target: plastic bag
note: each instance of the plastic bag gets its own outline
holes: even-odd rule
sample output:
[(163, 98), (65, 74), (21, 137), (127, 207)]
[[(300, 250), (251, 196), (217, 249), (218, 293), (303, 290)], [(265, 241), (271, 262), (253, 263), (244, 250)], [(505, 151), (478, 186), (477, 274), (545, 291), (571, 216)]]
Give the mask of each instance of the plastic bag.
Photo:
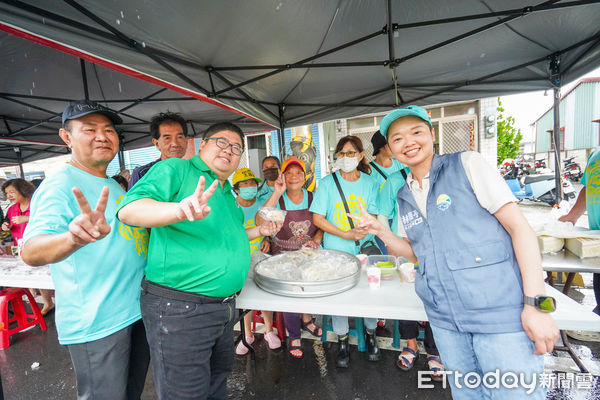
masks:
[(274, 207), (261, 207), (258, 212), (258, 215), (262, 218), (267, 221), (280, 222), (284, 222), (285, 218), (287, 212)]

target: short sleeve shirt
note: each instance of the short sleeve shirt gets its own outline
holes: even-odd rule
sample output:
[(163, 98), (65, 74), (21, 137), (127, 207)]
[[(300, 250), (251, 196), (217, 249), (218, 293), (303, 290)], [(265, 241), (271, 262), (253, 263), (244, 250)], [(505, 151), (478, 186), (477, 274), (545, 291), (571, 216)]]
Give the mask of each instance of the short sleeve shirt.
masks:
[(94, 208), (104, 185), (109, 187), (109, 197), (105, 213), (106, 221), (111, 229), (109, 234), (102, 239), (81, 248), (63, 260), (50, 266), (55, 289), (56, 309), (56, 324), (60, 343), (64, 345), (89, 342), (103, 338), (128, 326), (141, 318), (139, 302), (141, 282), (147, 255), (148, 235), (146, 229), (123, 224), (115, 218), (116, 208), (126, 193), (114, 179), (96, 177), (68, 164), (58, 172), (43, 181), (32, 197), (30, 221), (26, 228), (24, 238), (25, 242), (38, 235), (65, 233), (69, 224), (81, 212), (72, 191), (73, 186), (80, 188), (89, 203)]
[[(227, 297), (241, 290), (246, 279), (250, 265), (250, 250), (249, 241), (244, 226), (244, 214), (237, 205), (230, 182), (225, 181), (223, 188), (220, 184), (208, 201), (211, 211), (204, 219), (197, 221), (183, 221), (165, 226), (152, 228), (150, 237), (148, 263), (146, 269), (146, 277), (149, 281), (178, 290), (214, 297)], [(145, 198), (153, 199), (159, 202), (178, 202), (193, 194), (202, 175), (205, 179), (205, 187), (209, 187), (217, 177), (197, 155), (189, 159), (169, 158), (158, 163), (150, 169), (127, 194), (121, 203), (120, 208), (133, 201)]]
[[(260, 201), (256, 198), (255, 203), (248, 207), (244, 207), (238, 204), (244, 215), (244, 220), (243, 224), (244, 228), (251, 228), (256, 226), (255, 217), (257, 213), (259, 208), (265, 203)], [(264, 238), (265, 237), (261, 236), (249, 242), (251, 254), (260, 249), (260, 247)]]
[(22, 223), (16, 224), (12, 222), (12, 218), (16, 216), (30, 216), (30, 204), (25, 211), (21, 211), (20, 204), (16, 203), (11, 205), (7, 211), (7, 219), (11, 226), (10, 231), (14, 241), (14, 245), (18, 245), (18, 240), (23, 238), (23, 234), (25, 230), (27, 223)]
[[(348, 231), (351, 229), (348, 221), (343, 203), (340, 194), (331, 174), (321, 179), (309, 211), (325, 216), (328, 221), (341, 230)], [(349, 182), (342, 178), (339, 172), (335, 172), (337, 176), (345, 196), (350, 212), (356, 215), (362, 215), (358, 204), (361, 202), (364, 208), (371, 214), (378, 214), (377, 199), (377, 195), (378, 189), (376, 181), (370, 176), (361, 172), (360, 177), (357, 181)], [(359, 247), (351, 240), (343, 239), (338, 236), (325, 232), (322, 243), (323, 248), (344, 251), (351, 254), (358, 254)], [(361, 244), (368, 240), (372, 240), (374, 236), (369, 234), (359, 243)]]
[(263, 203), (267, 201), (270, 197), (274, 191), (274, 187), (269, 186), (266, 181), (262, 184), (262, 185), (258, 191), (257, 196), (257, 200), (259, 200), (263, 202)]
[(384, 167), (378, 164), (373, 160), (372, 163), (374, 164), (385, 174), (386, 178), (370, 164), (371, 172), (370, 177), (374, 178), (380, 191), (382, 190), (384, 184), (389, 177), (396, 172), (406, 167), (401, 163), (392, 157), (392, 165), (389, 167)]
[(404, 185), (406, 181), (401, 171), (397, 171), (390, 175), (387, 180), (383, 185), (382, 188), (378, 194), (378, 202), (379, 214), (384, 216), (387, 218), (392, 220), (391, 227), (392, 232), (398, 235), (398, 213), (397, 196), (398, 192)]
[[(295, 203), (291, 201), (286, 192), (284, 192), (282, 196), (286, 210), (294, 211), (297, 210), (304, 210), (309, 208), (308, 199), (308, 192), (306, 189), (302, 188), (303, 195), (303, 199), (299, 204), (295, 204)], [(279, 200), (276, 204), (276, 208), (280, 209), (280, 205)]]
[(588, 218), (589, 228), (595, 230), (600, 229), (600, 148), (597, 148), (589, 155), (584, 173), (581, 179), (581, 183), (585, 186), (586, 194), (586, 203)]
[[(494, 167), (486, 161), (480, 153), (470, 151), (461, 153), (461, 162), (465, 171), (467, 178), (480, 205), (491, 214), (496, 213), (500, 208), (506, 204), (517, 201), (504, 179)], [(421, 188), (410, 172), (407, 179), (407, 183), (423, 216), (427, 218), (426, 204), (430, 186), (429, 181), (429, 173), (422, 181), (422, 186)], [(406, 236), (402, 224), (398, 224), (398, 234), (402, 236)]]

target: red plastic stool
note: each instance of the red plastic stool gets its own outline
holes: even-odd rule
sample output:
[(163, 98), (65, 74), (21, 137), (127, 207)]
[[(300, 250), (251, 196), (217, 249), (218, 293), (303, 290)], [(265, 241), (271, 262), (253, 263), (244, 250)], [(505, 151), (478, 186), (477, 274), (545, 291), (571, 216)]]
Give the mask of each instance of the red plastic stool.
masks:
[[(286, 331), (284, 319), (282, 312), (273, 312), (273, 325), (277, 330), (277, 335), (283, 343), (286, 339)], [(253, 311), (252, 326), (252, 331), (256, 331), (256, 322), (264, 324), (264, 320), (261, 314), (261, 311), (255, 310)]]
[[(9, 337), (14, 334), (37, 324), (39, 324), (43, 332), (47, 329), (45, 322), (37, 304), (34, 299), (29, 290), (21, 288), (9, 288), (0, 291), (0, 324), (2, 325), (0, 331), (0, 351), (10, 346)], [(32, 310), (33, 314), (27, 313), (24, 306), (23, 296), (27, 296), (29, 302)], [(14, 317), (9, 319), (8, 314), (8, 304), (11, 303), (14, 315)], [(15, 321), (17, 325), (14, 329), (10, 329), (10, 324)]]

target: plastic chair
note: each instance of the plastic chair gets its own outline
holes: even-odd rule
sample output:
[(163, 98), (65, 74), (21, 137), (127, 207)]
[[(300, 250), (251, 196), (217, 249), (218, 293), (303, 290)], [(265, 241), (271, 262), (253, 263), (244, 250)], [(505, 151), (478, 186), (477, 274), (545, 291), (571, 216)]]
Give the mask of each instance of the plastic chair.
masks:
[[(358, 352), (366, 352), (365, 332), (364, 327), (364, 322), (363, 318), (354, 317), (355, 325), (354, 329), (350, 329), (348, 335), (356, 338), (357, 342)], [(330, 315), (323, 315), (323, 323), (322, 330), (323, 334), (321, 339), (323, 343), (327, 341), (327, 334), (329, 331), (333, 331), (331, 319)]]
[[(42, 331), (47, 329), (45, 322), (37, 304), (34, 299), (29, 290), (21, 288), (9, 288), (0, 291), (0, 322), (1, 326), (0, 333), (0, 350), (6, 349), (10, 344), (10, 336), (37, 324), (39, 324)], [(26, 312), (23, 300), (23, 296), (27, 296), (29, 302), (32, 310), (31, 314)], [(8, 306), (10, 302), (14, 314), (13, 318), (9, 318), (8, 313)], [(16, 327), (10, 330), (10, 324), (16, 321)]]
[[(273, 312), (273, 327), (277, 329), (277, 334), (281, 341), (285, 342), (287, 336), (283, 314), (282, 312)], [(254, 310), (252, 320), (252, 332), (256, 331), (256, 323), (260, 323), (264, 324), (264, 320), (262, 316), (261, 311)]]

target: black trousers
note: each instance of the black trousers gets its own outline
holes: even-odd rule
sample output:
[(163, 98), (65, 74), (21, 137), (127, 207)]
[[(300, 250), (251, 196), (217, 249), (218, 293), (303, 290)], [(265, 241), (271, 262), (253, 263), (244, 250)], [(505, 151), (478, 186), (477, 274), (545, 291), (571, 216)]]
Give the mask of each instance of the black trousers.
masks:
[[(419, 331), (418, 323), (415, 321), (399, 320), (399, 329), (400, 335), (402, 339), (415, 339), (418, 337)], [(432, 331), (429, 323), (426, 323), (425, 327), (425, 331), (424, 346), (427, 353), (433, 355), (439, 355), (439, 352), (436, 346)]]

